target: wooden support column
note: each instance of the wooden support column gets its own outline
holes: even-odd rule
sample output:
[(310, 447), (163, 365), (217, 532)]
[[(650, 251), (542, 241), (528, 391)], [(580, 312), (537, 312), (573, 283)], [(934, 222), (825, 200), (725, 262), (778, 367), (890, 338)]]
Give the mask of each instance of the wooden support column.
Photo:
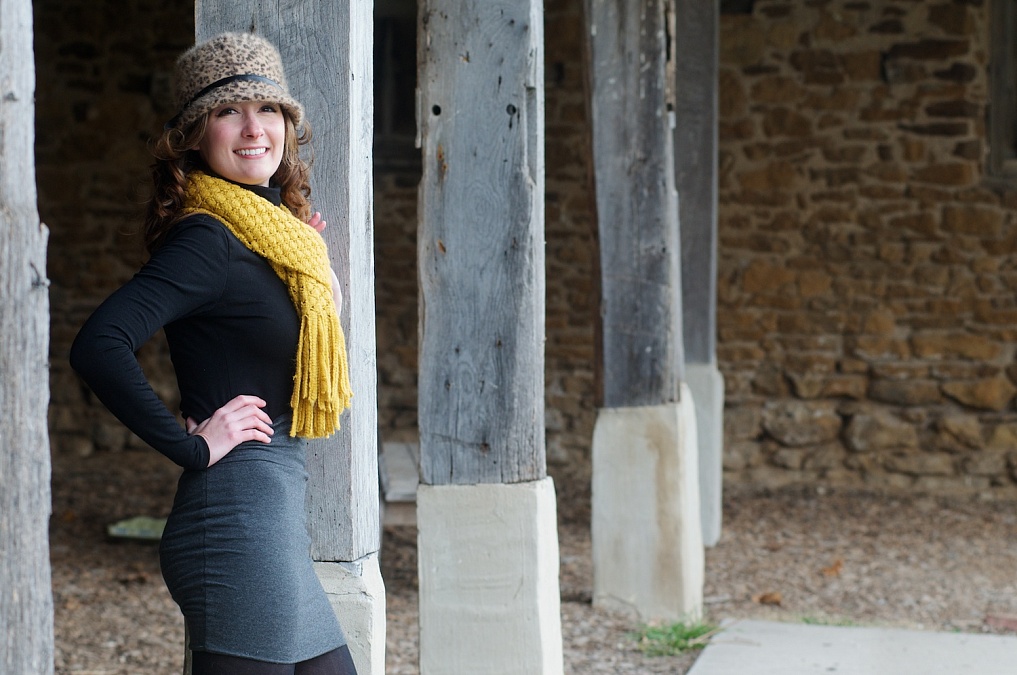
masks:
[(39, 220), (35, 179), (34, 137), (35, 79), (31, 0), (0, 0), (0, 412), (0, 634), (0, 673), (53, 674), (54, 665), (53, 611), (48, 533), (51, 510), (51, 472), (47, 409), (49, 404), (49, 306), (46, 255), (48, 230)]
[(600, 256), (601, 315), (599, 373), (603, 399), (593, 438), (593, 515), (594, 603), (629, 611), (645, 619), (677, 619), (701, 613), (703, 568), (693, 407), (683, 382), (680, 239), (672, 141), (674, 7), (670, 0), (586, 0), (589, 60), (588, 65), (593, 158)]
[(676, 83), (675, 173), (680, 200), (683, 330), (685, 354), (685, 379), (692, 393), (696, 412), (702, 529), (705, 546), (713, 546), (720, 539), (722, 514), (723, 413), (724, 385), (716, 360), (717, 195), (718, 48), (719, 44), (719, 0), (674, 0), (676, 17), (675, 61)]
[(310, 442), (308, 458), (308, 506), (313, 558), (319, 575), (347, 635), (360, 674), (384, 673), (385, 601), (377, 556), (380, 540), (378, 504), (376, 349), (374, 287), (372, 142), (373, 126), (373, 3), (356, 1), (295, 3), (284, 0), (197, 0), (195, 22), (198, 42), (225, 31), (252, 31), (269, 38), (281, 51), (291, 94), (302, 103), (313, 132), (312, 202), (329, 223), (324, 233), (332, 264), (343, 287), (344, 305), (341, 320), (346, 336), (354, 396), (351, 410), (343, 415), (341, 430), (331, 438)]
[(420, 673), (562, 673), (557, 535), (553, 483), (546, 477), (543, 378), (544, 302), (543, 17), (541, 0), (421, 0), (418, 30), (419, 101), (418, 122), (424, 164), (419, 196), (420, 353), (419, 414), (422, 483), (418, 490), (420, 598)]

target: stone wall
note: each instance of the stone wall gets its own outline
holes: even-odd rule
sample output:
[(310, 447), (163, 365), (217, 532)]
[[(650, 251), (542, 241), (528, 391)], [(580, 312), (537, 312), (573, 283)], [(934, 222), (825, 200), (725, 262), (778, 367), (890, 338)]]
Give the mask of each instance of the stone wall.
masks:
[(728, 480), (766, 484), (796, 481), (940, 491), (989, 491), (1017, 495), (1017, 430), (1014, 338), (1017, 334), (1014, 191), (986, 178), (989, 6), (980, 0), (948, 2), (759, 0), (750, 14), (724, 15), (721, 30), (720, 206), (718, 356), (727, 384), (725, 472)]
[[(146, 0), (124, 2), (81, 0), (37, 0), (33, 3), (37, 84), (36, 99), (36, 163), (40, 217), (50, 228), (48, 271), (51, 282), (51, 444), (54, 452), (89, 453), (144, 445), (108, 413), (72, 372), (66, 360), (71, 341), (86, 317), (111, 291), (131, 277), (145, 257), (139, 231), (148, 182), (148, 140), (171, 114), (168, 83), (174, 57), (193, 41), (193, 8), (186, 3), (162, 3)], [(161, 333), (139, 355), (157, 390), (172, 406), (178, 396)]]

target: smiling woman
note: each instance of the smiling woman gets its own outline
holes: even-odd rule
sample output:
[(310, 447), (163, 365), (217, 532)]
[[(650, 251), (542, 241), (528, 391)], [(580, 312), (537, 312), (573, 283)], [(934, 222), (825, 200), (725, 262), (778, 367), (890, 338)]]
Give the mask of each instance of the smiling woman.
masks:
[[(351, 397), (344, 338), (337, 316), (342, 306), (321, 233), (325, 223), (310, 207), (309, 169), (298, 150), (310, 138), (301, 105), (289, 95), (279, 53), (272, 44), (255, 35), (227, 33), (190, 49), (178, 59), (175, 82), (178, 111), (154, 145), (153, 192), (145, 222), (151, 260), (91, 315), (72, 346), (71, 363), (104, 404), (139, 437), (184, 468), (160, 544), (160, 566), (169, 591), (184, 615), (190, 640), (193, 675), (346, 675), (356, 673), (344, 636), (312, 566), (305, 508), (305, 439), (333, 434)], [(159, 329), (164, 328), (179, 386), (183, 426), (155, 394), (134, 354)]]

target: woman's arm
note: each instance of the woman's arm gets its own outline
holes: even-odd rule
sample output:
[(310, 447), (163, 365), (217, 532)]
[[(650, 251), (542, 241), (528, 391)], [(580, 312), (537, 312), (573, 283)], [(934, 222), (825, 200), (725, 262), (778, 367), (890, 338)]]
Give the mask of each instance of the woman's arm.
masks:
[(70, 363), (106, 407), (133, 432), (180, 466), (193, 469), (208, 467), (210, 459), (209, 447), (204, 436), (188, 434), (152, 388), (138, 362), (135, 352), (167, 323), (213, 306), (225, 287), (228, 256), (224, 229), (217, 224), (185, 221), (178, 225), (179, 229), (135, 276), (100, 305), (82, 327), (71, 348)]

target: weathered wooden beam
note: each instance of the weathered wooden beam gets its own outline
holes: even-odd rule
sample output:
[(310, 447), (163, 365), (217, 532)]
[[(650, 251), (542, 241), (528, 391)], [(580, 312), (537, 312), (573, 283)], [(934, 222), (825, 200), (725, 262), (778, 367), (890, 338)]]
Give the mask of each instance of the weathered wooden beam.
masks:
[(588, 42), (593, 158), (600, 258), (601, 306), (600, 364), (604, 407), (652, 405), (678, 401), (683, 368), (680, 283), (681, 271), (677, 197), (674, 176), (668, 56), (672, 54), (673, 8), (668, 0), (585, 0), (590, 33)]
[(677, 187), (680, 195), (679, 218), (681, 224), (683, 341), (686, 363), (714, 363), (716, 348), (717, 202), (718, 24), (718, 6), (716, 0), (674, 0), (676, 16), (676, 87), (674, 148)]
[(48, 532), (51, 511), (50, 460), (47, 411), (49, 403), (49, 307), (46, 256), (48, 229), (39, 222), (34, 167), (34, 105), (35, 81), (31, 0), (0, 0), (0, 412), (0, 628), (0, 673), (53, 674), (54, 665), (53, 611)]
[(542, 7), (540, 1), (493, 2), (489, 0), (421, 0), (418, 44), (419, 122), (423, 161), (419, 201), (420, 348), (419, 413), (422, 481), (430, 485), (534, 481), (545, 476), (543, 357), (545, 299), (543, 193), (544, 188)]
[(309, 483), (308, 496), (313, 559), (320, 561), (355, 561), (379, 548), (377, 445), (377, 393), (373, 247), (372, 99), (373, 57), (373, 27), (370, 2), (295, 2), (284, 0), (196, 0), (196, 33), (199, 41), (225, 31), (253, 31), (268, 37), (281, 51), (291, 93), (302, 103), (313, 130), (314, 165), (312, 175), (312, 202), (330, 224), (324, 232), (333, 265), (343, 287), (345, 301), (341, 319), (346, 335), (354, 396), (352, 409), (342, 418), (342, 429), (331, 438), (310, 443), (308, 461)]

